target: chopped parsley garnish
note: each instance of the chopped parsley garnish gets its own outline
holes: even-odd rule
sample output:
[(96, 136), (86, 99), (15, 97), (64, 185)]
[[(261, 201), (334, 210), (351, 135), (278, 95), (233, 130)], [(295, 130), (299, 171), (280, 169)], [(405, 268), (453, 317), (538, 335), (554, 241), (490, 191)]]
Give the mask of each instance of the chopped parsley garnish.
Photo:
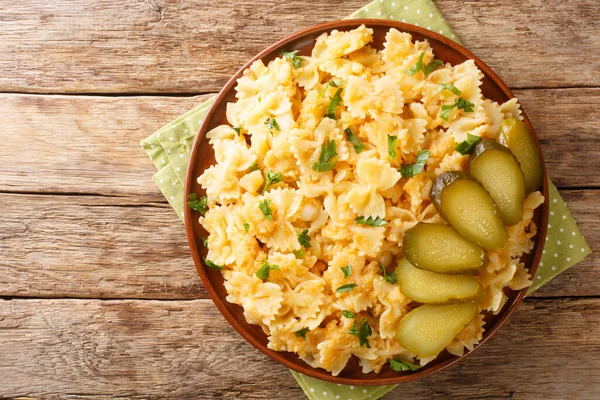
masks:
[(269, 118), (268, 120), (264, 122), (264, 123), (267, 127), (270, 134), (273, 135), (273, 131), (271, 130), (274, 128), (278, 130), (276, 131), (281, 131), (281, 129), (277, 122), (275, 118)]
[(258, 207), (262, 212), (265, 218), (265, 219), (272, 220), (272, 211), (270, 208), (271, 200), (265, 199), (266, 200), (262, 200), (259, 204)]
[(352, 266), (350, 265), (348, 265), (344, 267), (341, 267), (342, 272), (343, 271), (345, 279), (346, 278), (348, 278), (352, 273)]
[(337, 156), (337, 149), (335, 140), (331, 140), (326, 142), (326, 144), (321, 144), (321, 152), (319, 158), (319, 162), (313, 164), (312, 169), (318, 172), (322, 172), (329, 171), (333, 169), (335, 165), (335, 161), (330, 160), (336, 156)]
[(270, 264), (266, 261), (264, 261), (263, 265), (259, 268), (255, 274), (258, 278), (264, 281), (268, 279), (271, 271), (275, 270), (279, 271), (280, 270), (278, 265), (272, 265)]
[(221, 270), (225, 267), (224, 266), (216, 264), (213, 262), (205, 258), (203, 260), (205, 264), (208, 268), (219, 270)]
[(338, 88), (335, 93), (334, 96), (330, 98), (330, 102), (327, 108), (325, 115), (325, 117), (332, 119), (336, 119), (335, 113), (336, 109), (340, 104), (342, 100), (341, 96), (342, 88)]
[(441, 107), (442, 111), (440, 117), (445, 120), (448, 121), (452, 111), (455, 107), (463, 110), (466, 112), (474, 112), (474, 104), (463, 99), (464, 98), (459, 97), (454, 103), (450, 104), (443, 104)]
[(189, 200), (187, 204), (190, 209), (200, 212), (201, 215), (204, 215), (208, 209), (207, 199), (207, 195), (200, 198), (197, 197), (196, 193), (191, 193), (188, 197)]
[(359, 216), (355, 218), (355, 222), (360, 225), (367, 225), (377, 227), (377, 226), (381, 226), (387, 224), (387, 221), (379, 217), (374, 218), (372, 217)]
[(205, 248), (207, 247), (208, 243), (208, 238), (202, 237), (201, 240), (202, 238), (202, 243)]
[(341, 293), (348, 292), (357, 287), (357, 284), (355, 283), (349, 283), (351, 284), (346, 284), (341, 286), (336, 289), (336, 292)]
[(462, 142), (457, 144), (454, 149), (458, 152), (463, 155), (466, 155), (470, 153), (475, 144), (481, 140), (481, 136), (472, 135), (467, 133), (467, 135), (466, 140)]
[(249, 225), (248, 223), (244, 223), (243, 226), (244, 231), (247, 232), (249, 231)]
[(397, 270), (395, 270), (391, 273), (388, 274), (386, 269), (384, 266), (380, 265), (383, 274), (382, 279), (386, 282), (390, 283), (391, 284), (396, 284), (397, 282)]
[(243, 126), (239, 125), (235, 127), (233, 127), (233, 131), (234, 129), (238, 135), (241, 136), (242, 134)]
[(305, 254), (306, 253), (302, 250), (297, 250), (293, 252), (294, 256), (298, 259), (300, 259), (304, 258)]
[(306, 339), (306, 335), (308, 331), (309, 333), (309, 329), (305, 327), (305, 328), (300, 329), (300, 330), (295, 332), (295, 336), (303, 338), (305, 341)]
[(289, 60), (295, 68), (300, 68), (301, 64), (304, 60), (304, 58), (296, 55), (299, 51), (300, 50), (296, 50), (291, 52), (281, 51), (281, 55)]
[(310, 248), (311, 246), (310, 242), (311, 240), (310, 236), (308, 234), (308, 229), (307, 229), (302, 232), (302, 233), (298, 235), (298, 241), (300, 245), (306, 248)]
[(352, 312), (347, 310), (343, 310), (342, 313), (343, 316), (347, 318), (356, 318), (356, 314)]
[(350, 128), (346, 128), (345, 131), (347, 140), (352, 144), (357, 154), (362, 152), (365, 146), (359, 142), (359, 141)]
[(454, 94), (458, 96), (460, 96), (462, 92), (452, 84), (450, 83), (443, 83), (438, 85), (437, 91), (440, 92), (444, 90), (448, 90)]
[(399, 359), (390, 359), (389, 362), (390, 366), (393, 370), (397, 372), (410, 371), (415, 371), (421, 368), (421, 366), (403, 361)]
[(425, 164), (431, 153), (427, 150), (420, 150), (415, 163), (402, 166), (399, 171), (401, 172), (402, 178), (412, 178), (417, 174), (423, 171)]
[(423, 60), (425, 53), (422, 51), (417, 62), (412, 68), (404, 72), (410, 76), (414, 75), (420, 71), (423, 71), (424, 75), (427, 76), (444, 63), (440, 60), (434, 60), (425, 66), (423, 66)]
[(357, 318), (354, 322), (352, 329), (344, 333), (350, 334), (358, 337), (360, 346), (366, 345), (367, 349), (371, 347), (368, 341), (368, 337), (372, 334), (372, 330), (365, 317), (361, 322), (360, 330), (358, 326)]
[(262, 191), (263, 195), (268, 189), (270, 185), (278, 183), (282, 181), (282, 174), (279, 172), (268, 171), (266, 175)]
[(257, 163), (255, 161), (250, 167), (248, 171), (248, 173), (250, 173), (260, 169)]
[(427, 76), (439, 67), (443, 65), (443, 61), (439, 60), (440, 59), (435, 59), (435, 60), (426, 65), (423, 70), (423, 71), (426, 77)]
[(390, 161), (395, 159), (397, 155), (396, 150), (396, 146), (397, 136), (389, 135), (388, 133), (387, 137), (388, 141), (388, 153)]
[(327, 84), (323, 90), (319, 93), (318, 98), (322, 97), (327, 91), (330, 88), (328, 87), (333, 87), (338, 88), (341, 86), (342, 82), (342, 80), (339, 80), (339, 82), (337, 82), (333, 79), (331, 79)]

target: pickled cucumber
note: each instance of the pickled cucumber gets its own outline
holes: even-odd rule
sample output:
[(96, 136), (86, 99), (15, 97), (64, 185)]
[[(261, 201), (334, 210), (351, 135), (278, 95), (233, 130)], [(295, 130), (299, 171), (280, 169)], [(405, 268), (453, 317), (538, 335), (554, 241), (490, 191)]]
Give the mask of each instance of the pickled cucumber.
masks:
[(441, 304), (480, 300), (485, 294), (483, 289), (474, 275), (451, 275), (441, 274), (420, 269), (413, 266), (406, 258), (402, 258), (398, 263), (397, 278), (400, 290), (403, 294), (416, 302), (430, 304)]
[(522, 220), (523, 206), (525, 195), (525, 180), (519, 164), (512, 152), (504, 146), (492, 140), (482, 140), (476, 144), (471, 153), (469, 164), (469, 172), (476, 180), (480, 182), (495, 202), (505, 226), (513, 226)]
[(461, 303), (448, 305), (423, 305), (406, 314), (399, 322), (396, 333), (396, 339), (402, 347), (416, 354), (420, 358), (435, 356), (451, 343), (452, 341), (477, 314), (479, 309), (477, 303)]
[(406, 259), (416, 267), (425, 270), (440, 273), (478, 273), (487, 263), (487, 252), (477, 245), (461, 236), (451, 226), (425, 223), (421, 222), (404, 233), (403, 244), (403, 249)]
[(502, 121), (500, 128), (499, 142), (510, 149), (517, 159), (524, 175), (526, 192), (530, 193), (538, 189), (543, 184), (543, 171), (541, 158), (536, 141), (524, 122), (518, 119), (510, 118)]
[(431, 192), (432, 201), (442, 216), (458, 233), (487, 250), (497, 250), (503, 248), (508, 238), (508, 235), (494, 201), (480, 183), (476, 181), (469, 175), (461, 171), (448, 171), (439, 175), (434, 183)]

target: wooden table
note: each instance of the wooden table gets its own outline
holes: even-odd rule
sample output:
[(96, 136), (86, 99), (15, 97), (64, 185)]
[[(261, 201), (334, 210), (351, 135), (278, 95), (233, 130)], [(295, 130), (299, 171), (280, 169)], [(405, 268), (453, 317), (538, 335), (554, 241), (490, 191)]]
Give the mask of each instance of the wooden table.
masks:
[[(333, 7), (326, 1), (75, 0), (0, 0), (0, 243), (0, 398), (23, 397), (62, 398), (225, 398), (301, 399), (304, 395), (286, 368), (273, 362), (246, 343), (218, 313), (199, 281), (190, 257), (182, 225), (151, 180), (154, 170), (138, 141), (220, 89), (230, 75), (250, 57), (274, 41), (301, 28), (342, 17), (363, 5), (366, 0), (346, 0)], [(462, 1), (439, 0), (435, 1), (468, 48), (488, 63), (515, 91), (542, 140), (549, 171), (594, 250), (600, 250), (600, 174), (598, 140), (600, 129), (600, 31), (597, 0)], [(600, 259), (594, 254), (525, 300), (510, 322), (485, 348), (444, 373), (396, 389), (385, 399), (598, 399), (600, 387)]]

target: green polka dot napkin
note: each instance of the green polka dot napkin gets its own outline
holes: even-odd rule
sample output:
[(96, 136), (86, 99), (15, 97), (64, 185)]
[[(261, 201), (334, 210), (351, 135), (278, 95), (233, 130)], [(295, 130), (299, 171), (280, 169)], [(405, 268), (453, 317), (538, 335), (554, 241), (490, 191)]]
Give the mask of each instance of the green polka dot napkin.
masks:
[[(163, 127), (141, 142), (142, 147), (159, 171), (152, 178), (181, 220), (185, 206), (184, 191), (185, 172), (193, 140), (204, 116), (214, 99), (210, 99)], [(591, 251), (570, 212), (554, 185), (549, 181), (550, 217), (544, 252), (538, 271), (528, 292), (529, 294), (587, 256)], [(432, 30), (459, 42), (457, 37), (432, 1), (426, 0), (376, 0), (352, 14), (347, 18), (380, 18), (406, 22)], [(376, 400), (393, 389), (395, 385), (372, 387), (338, 385), (311, 378), (291, 371), (308, 398), (312, 400), (338, 399), (345, 400)]]

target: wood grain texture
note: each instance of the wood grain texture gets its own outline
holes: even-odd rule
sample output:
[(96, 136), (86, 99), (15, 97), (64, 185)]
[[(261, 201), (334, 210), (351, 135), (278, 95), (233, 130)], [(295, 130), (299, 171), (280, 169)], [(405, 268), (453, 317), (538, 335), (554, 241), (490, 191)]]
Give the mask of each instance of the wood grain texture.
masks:
[[(208, 298), (196, 273), (188, 248), (183, 225), (167, 204), (149, 204), (132, 201), (128, 199), (97, 196), (63, 196), (0, 194), (0, 209), (3, 215), (0, 234), (0, 296), (43, 297), (181, 299)], [(536, 296), (592, 296), (600, 294), (600, 259), (595, 254), (561, 275), (537, 292)], [(600, 227), (597, 223), (597, 206), (600, 202), (600, 190), (569, 190), (562, 193), (595, 253), (600, 251)]]
[[(76, 193), (139, 197), (141, 201), (162, 201), (163, 197), (150, 178), (155, 171), (146, 155), (139, 146), (139, 141), (169, 121), (206, 99), (209, 95), (193, 97), (117, 97), (25, 95), (3, 94), (0, 98), (0, 123), (5, 129), (2, 135), (4, 151), (0, 152), (0, 191), (47, 193)], [(550, 175), (558, 186), (600, 187), (600, 163), (595, 162), (597, 134), (600, 130), (600, 121), (596, 116), (600, 101), (600, 88), (580, 89), (519, 90), (514, 93), (519, 97), (541, 139)]]
[[(148, 0), (135, 2), (114, 0), (32, 0), (25, 3), (4, 0), (0, 10), (0, 55), (0, 91), (35, 92), (66, 92), (193, 93), (218, 91), (230, 76), (252, 56), (276, 41), (304, 27), (343, 17), (366, 4), (366, 0), (343, 0), (335, 3), (300, 0), (281, 1), (227, 0)], [(512, 87), (563, 87), (600, 85), (600, 31), (597, 19), (597, 4), (589, 0), (572, 0), (474, 1), (438, 0), (437, 4), (466, 46), (491, 66)]]
[[(11, 378), (2, 380), (0, 395), (4, 397), (23, 396), (49, 398), (55, 397), (100, 399), (117, 397), (136, 398), (221, 399), (303, 399), (304, 395), (286, 368), (271, 361), (244, 341), (227, 323), (209, 300), (176, 301), (21, 300), (0, 301), (0, 376)], [(456, 395), (470, 399), (594, 399), (600, 386), (600, 299), (568, 299), (564, 300), (526, 301), (491, 342), (456, 366), (433, 377), (403, 385), (383, 399), (457, 399)]]

